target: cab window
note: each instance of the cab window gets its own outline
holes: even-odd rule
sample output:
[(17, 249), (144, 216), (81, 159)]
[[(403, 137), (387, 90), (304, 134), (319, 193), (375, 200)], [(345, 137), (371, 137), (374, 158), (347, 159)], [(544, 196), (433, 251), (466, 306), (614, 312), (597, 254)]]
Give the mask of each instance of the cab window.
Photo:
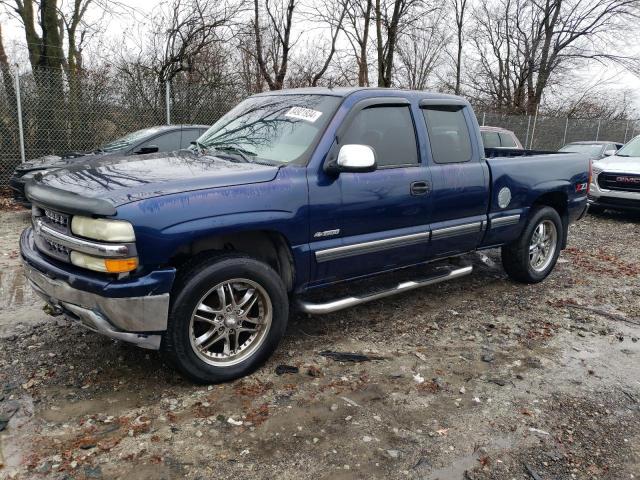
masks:
[(463, 107), (457, 106), (430, 106), (422, 109), (423, 114), (429, 136), (429, 141), (434, 162), (439, 164), (456, 163), (461, 163), (470, 161), (472, 157), (472, 151), (470, 135), (464, 114)]
[(419, 161), (414, 127), (409, 106), (375, 106), (364, 109), (357, 113), (340, 142), (342, 145), (353, 144), (369, 145), (375, 151), (377, 167), (392, 167), (417, 165)]

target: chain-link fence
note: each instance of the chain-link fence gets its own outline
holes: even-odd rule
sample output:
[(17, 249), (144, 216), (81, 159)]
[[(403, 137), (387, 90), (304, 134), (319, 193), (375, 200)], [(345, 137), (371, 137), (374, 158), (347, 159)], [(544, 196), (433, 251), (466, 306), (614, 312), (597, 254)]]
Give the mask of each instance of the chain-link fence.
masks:
[[(58, 155), (76, 151), (92, 150), (127, 133), (143, 128), (169, 123), (178, 124), (212, 124), (241, 99), (238, 95), (225, 89), (215, 88), (205, 82), (195, 82), (182, 79), (174, 81), (168, 89), (151, 76), (129, 75), (109, 75), (103, 72), (90, 72), (71, 76), (46, 70), (39, 70), (17, 76), (3, 71), (0, 98), (0, 187), (5, 187), (14, 169), (24, 159), (19, 138), (23, 139), (25, 160), (50, 155)], [(19, 124), (18, 108), (21, 112), (22, 125)]]
[(500, 127), (513, 131), (520, 140), (524, 147), (539, 150), (557, 150), (567, 143), (579, 141), (608, 141), (618, 143), (625, 143), (640, 133), (640, 122), (635, 120), (581, 119), (561, 117), (535, 116), (519, 116), (479, 112), (477, 116), (481, 125)]
[[(2, 69), (0, 88), (0, 187), (6, 187), (14, 169), (23, 159), (27, 160), (47, 155), (94, 149), (129, 132), (146, 127), (168, 123), (181, 124), (212, 124), (245, 96), (232, 81), (216, 80), (215, 84), (201, 78), (177, 77), (169, 86), (157, 81), (157, 77), (151, 73), (95, 71), (72, 75), (44, 70), (34, 71), (17, 76)], [(482, 125), (502, 127), (514, 131), (526, 148), (554, 150), (569, 142), (581, 140), (606, 140), (624, 143), (640, 132), (640, 123), (633, 121), (589, 120), (558, 118), (539, 116), (513, 116), (479, 111), (476, 116)]]

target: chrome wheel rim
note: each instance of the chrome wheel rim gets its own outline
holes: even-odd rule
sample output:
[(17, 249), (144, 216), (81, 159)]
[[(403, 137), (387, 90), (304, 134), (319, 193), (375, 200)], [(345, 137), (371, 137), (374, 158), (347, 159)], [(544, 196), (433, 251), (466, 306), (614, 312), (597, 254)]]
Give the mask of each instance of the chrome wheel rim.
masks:
[(557, 230), (555, 224), (549, 220), (542, 220), (536, 227), (531, 238), (529, 249), (529, 262), (532, 269), (537, 272), (541, 272), (547, 269), (551, 263), (555, 254), (557, 242)]
[(225, 281), (218, 284), (211, 289), (201, 298), (192, 314), (189, 328), (191, 346), (198, 357), (208, 364), (215, 366), (231, 366), (243, 361), (255, 353), (264, 341), (270, 328), (272, 320), (272, 304), (269, 296), (262, 286), (251, 280), (239, 278)]

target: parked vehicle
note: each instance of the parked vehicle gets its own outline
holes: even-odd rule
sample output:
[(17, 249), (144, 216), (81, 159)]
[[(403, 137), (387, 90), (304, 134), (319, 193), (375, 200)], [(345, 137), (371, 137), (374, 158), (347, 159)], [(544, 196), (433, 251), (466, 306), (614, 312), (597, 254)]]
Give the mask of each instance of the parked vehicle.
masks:
[(616, 142), (602, 141), (583, 141), (579, 142), (573, 142), (566, 145), (559, 149), (560, 152), (569, 152), (580, 153), (588, 156), (592, 160), (598, 160), (614, 154), (624, 145)]
[(483, 142), (485, 148), (496, 148), (519, 149), (523, 149), (522, 145), (513, 131), (498, 127), (486, 126), (482, 126), (480, 129)]
[(33, 203), (33, 227), (24, 231), (19, 244), (29, 282), (56, 312), (80, 321), (97, 332), (148, 348), (162, 349), (183, 373), (197, 382), (217, 382), (240, 377), (254, 370), (273, 353), (286, 328), (291, 303), (305, 313), (322, 314), (469, 274), (473, 267), (446, 265), (382, 291), (359, 295), (352, 291), (343, 298), (313, 299), (309, 294), (336, 283), (398, 270), (477, 250), (501, 247), (504, 268), (513, 279), (527, 283), (540, 282), (550, 273), (567, 241), (567, 227), (586, 212), (590, 162), (580, 154), (534, 155), (527, 150), (483, 150), (479, 127), (469, 102), (456, 96), (386, 89), (311, 89), (260, 93), (240, 103), (197, 140), (197, 150), (140, 157), (105, 158), (88, 166), (74, 166), (45, 176), (27, 186), (27, 196)]
[(48, 155), (27, 161), (18, 166), (10, 180), (10, 186), (13, 191), (14, 200), (19, 204), (28, 207), (32, 206), (25, 196), (25, 183), (33, 178), (35, 174), (50, 171), (84, 162), (90, 159), (110, 155), (117, 155), (124, 156), (136, 154), (144, 154), (160, 152), (166, 152), (186, 148), (210, 127), (206, 125), (163, 125), (139, 130), (104, 145), (92, 151), (78, 152), (71, 152), (61, 155)]
[(613, 155), (594, 162), (593, 167), (593, 176), (589, 196), (589, 210), (595, 213), (600, 213), (607, 209), (640, 211), (640, 135), (625, 145)]

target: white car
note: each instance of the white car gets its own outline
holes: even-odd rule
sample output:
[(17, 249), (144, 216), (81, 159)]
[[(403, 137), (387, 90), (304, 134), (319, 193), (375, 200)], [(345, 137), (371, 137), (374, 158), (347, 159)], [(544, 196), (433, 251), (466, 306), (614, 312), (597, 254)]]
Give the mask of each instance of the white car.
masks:
[(640, 135), (621, 148), (616, 154), (593, 162), (593, 173), (588, 198), (589, 210), (598, 213), (608, 208), (618, 210), (633, 210), (640, 211)]

